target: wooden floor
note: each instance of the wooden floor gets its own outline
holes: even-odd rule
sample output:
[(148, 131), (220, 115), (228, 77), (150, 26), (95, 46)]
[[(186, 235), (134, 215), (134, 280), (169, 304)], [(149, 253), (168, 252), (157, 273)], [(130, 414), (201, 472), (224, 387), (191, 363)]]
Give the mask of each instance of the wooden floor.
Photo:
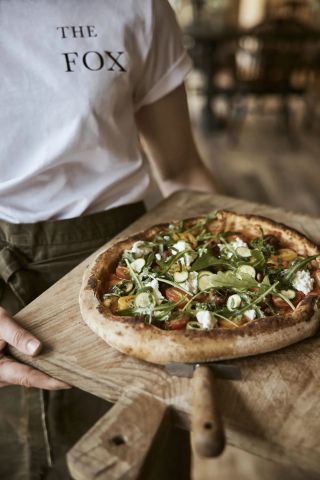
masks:
[[(201, 128), (202, 119), (201, 114), (202, 99), (190, 96), (189, 101), (195, 136), (199, 149), (206, 164), (213, 173), (222, 193), (237, 197), (281, 207), (290, 210), (316, 216), (320, 216), (320, 129), (315, 126), (312, 130), (303, 128), (304, 105), (299, 101), (292, 101), (292, 118), (291, 138), (288, 137), (283, 118), (279, 114), (278, 105), (271, 102), (267, 105), (258, 105), (253, 101), (249, 102), (249, 111), (244, 117), (236, 138), (235, 144), (229, 128), (213, 130), (209, 133)], [(280, 465), (268, 460), (259, 458), (228, 445), (224, 454), (219, 459), (209, 460), (194, 459), (193, 480), (281, 480), (285, 478), (289, 480), (310, 480), (314, 478), (306, 472), (298, 471), (287, 465)]]

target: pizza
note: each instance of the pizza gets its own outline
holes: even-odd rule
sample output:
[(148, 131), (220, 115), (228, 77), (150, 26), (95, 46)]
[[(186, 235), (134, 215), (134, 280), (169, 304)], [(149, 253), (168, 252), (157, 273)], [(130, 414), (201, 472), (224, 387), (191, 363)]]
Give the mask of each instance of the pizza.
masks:
[(80, 308), (84, 320), (91, 329), (113, 347), (124, 353), (153, 363), (164, 364), (172, 362), (203, 362), (247, 356), (279, 349), (315, 334), (320, 324), (320, 252), (316, 245), (299, 232), (266, 218), (221, 210), (204, 216), (154, 226), (129, 238), (119, 241), (101, 253), (86, 269), (80, 293)]

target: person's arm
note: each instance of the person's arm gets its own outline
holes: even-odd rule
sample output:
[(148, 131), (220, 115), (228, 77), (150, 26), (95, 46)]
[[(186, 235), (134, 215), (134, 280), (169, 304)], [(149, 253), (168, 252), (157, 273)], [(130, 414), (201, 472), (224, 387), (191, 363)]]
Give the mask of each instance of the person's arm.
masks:
[(27, 365), (19, 363), (12, 358), (5, 355), (5, 348), (8, 343), (13, 346), (23, 353), (32, 356), (37, 355), (41, 349), (41, 342), (31, 334), (18, 325), (2, 307), (0, 307), (0, 387), (4, 387), (10, 385), (19, 385), (27, 387), (33, 387), (51, 390), (65, 389), (70, 388), (70, 386), (43, 373)]
[(178, 190), (188, 189), (212, 193), (217, 191), (213, 177), (202, 161), (193, 138), (186, 97), (185, 86), (181, 85), (164, 97), (157, 101), (140, 109), (136, 115), (136, 119), (143, 147), (153, 168), (154, 174), (163, 195), (167, 196)]

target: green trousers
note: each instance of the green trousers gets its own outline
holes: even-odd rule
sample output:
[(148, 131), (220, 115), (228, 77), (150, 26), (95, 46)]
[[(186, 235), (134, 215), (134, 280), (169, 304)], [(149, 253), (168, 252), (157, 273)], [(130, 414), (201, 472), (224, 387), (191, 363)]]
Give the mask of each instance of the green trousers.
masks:
[[(111, 406), (103, 400), (76, 389), (48, 393), (40, 390), (11, 386), (0, 389), (0, 480), (25, 480), (56, 479), (63, 480), (69, 478), (65, 461), (65, 453)], [(42, 222), (35, 224), (9, 224), (0, 220), (0, 304), (12, 314), (16, 313), (88, 256), (144, 213), (144, 207), (142, 202), (91, 215), (69, 220)]]

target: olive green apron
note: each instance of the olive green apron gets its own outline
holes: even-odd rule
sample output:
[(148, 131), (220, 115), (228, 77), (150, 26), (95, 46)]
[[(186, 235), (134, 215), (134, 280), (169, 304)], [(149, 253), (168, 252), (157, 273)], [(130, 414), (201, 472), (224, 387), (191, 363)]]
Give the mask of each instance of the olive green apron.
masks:
[[(76, 389), (48, 393), (40, 390), (12, 386), (0, 389), (0, 479), (11, 480), (69, 479), (65, 462), (65, 453), (92, 424), (106, 412), (110, 405), (103, 400)], [(137, 203), (74, 219), (44, 222), (33, 224), (9, 224), (0, 220), (0, 304), (12, 314), (16, 313), (79, 263), (144, 213), (143, 203)]]

